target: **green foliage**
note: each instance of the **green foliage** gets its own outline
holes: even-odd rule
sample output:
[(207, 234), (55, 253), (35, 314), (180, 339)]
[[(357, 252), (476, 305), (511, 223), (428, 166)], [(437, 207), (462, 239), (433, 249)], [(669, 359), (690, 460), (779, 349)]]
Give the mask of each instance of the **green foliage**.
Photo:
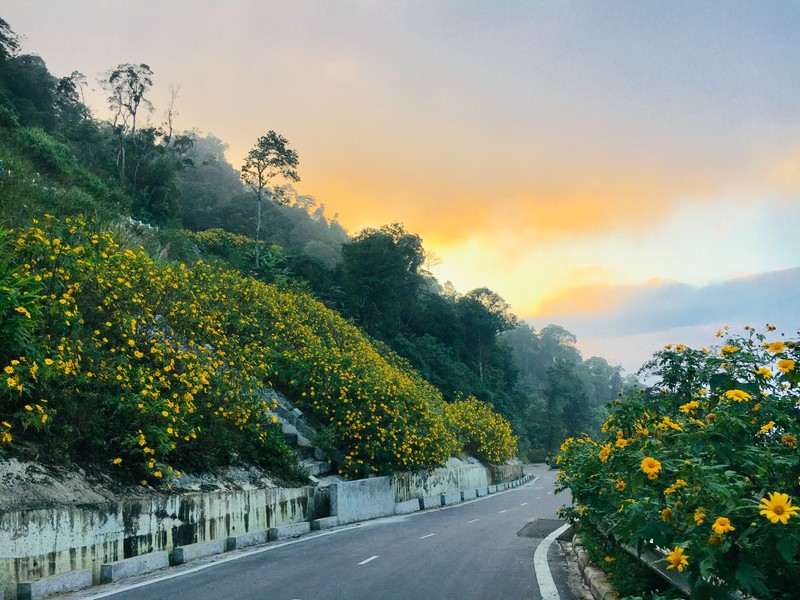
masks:
[(407, 233), (400, 224), (391, 224), (377, 230), (368, 228), (357, 234), (351, 242), (342, 247), (342, 260), (337, 271), (337, 279), (343, 291), (345, 313), (357, 320), (368, 333), (384, 340), (390, 340), (401, 331), (404, 323), (408, 321), (418, 293), (424, 282), (419, 270), (424, 261), (424, 253), (420, 236)]
[(57, 79), (49, 73), (43, 60), (37, 55), (16, 55), (0, 63), (0, 92), (3, 104), (11, 107), (18, 116), (18, 120), (23, 126), (38, 127), (52, 132), (55, 128), (57, 121), (55, 112)]
[(74, 156), (67, 146), (57, 141), (42, 130), (37, 128), (24, 128), (19, 132), (18, 137), (19, 142), (24, 149), (29, 159), (47, 174), (53, 176), (64, 178), (74, 177), (77, 166)]
[(10, 26), (4, 19), (0, 18), (0, 65), (9, 58), (15, 55), (20, 45), (19, 38), (16, 33), (12, 30)]
[(15, 266), (11, 259), (14, 244), (9, 238), (9, 232), (0, 228), (0, 289), (0, 363), (7, 364), (14, 358), (15, 351), (21, 349), (26, 353), (30, 353), (35, 349), (33, 333), (41, 316), (38, 302), (41, 285), (32, 276), (24, 277), (15, 272)]
[(622, 597), (632, 600), (636, 598), (651, 600), (664, 600), (682, 598), (680, 594), (670, 588), (666, 582), (638, 560), (629, 554), (617, 544), (603, 535), (583, 521), (576, 524), (576, 528), (582, 543), (589, 555), (592, 563), (605, 572), (615, 591)]
[[(686, 571), (693, 586), (693, 597), (716, 597), (718, 590), (736, 589), (763, 597), (789, 598), (800, 582), (798, 560), (800, 529), (795, 507), (800, 496), (800, 458), (797, 448), (800, 426), (798, 395), (798, 342), (778, 337), (769, 326), (764, 333), (747, 328), (744, 335), (733, 335), (724, 330), (718, 333), (725, 343), (721, 348), (695, 350), (681, 345), (665, 347), (647, 364), (648, 374), (659, 383), (640, 392), (621, 393), (603, 429), (605, 435), (597, 442), (587, 437), (566, 440), (559, 457), (561, 486), (570, 488), (575, 504), (565, 514), (614, 535), (635, 548), (658, 547), (670, 551), (667, 563)], [(688, 557), (686, 564), (678, 565), (681, 552)]]
[(31, 219), (47, 213), (63, 216), (79, 213), (92, 215), (101, 219), (110, 220), (118, 215), (123, 205), (123, 198), (77, 162), (68, 147), (40, 129), (19, 128), (0, 132), (0, 160), (2, 164), (0, 171), (0, 219), (7, 224), (29, 223)]

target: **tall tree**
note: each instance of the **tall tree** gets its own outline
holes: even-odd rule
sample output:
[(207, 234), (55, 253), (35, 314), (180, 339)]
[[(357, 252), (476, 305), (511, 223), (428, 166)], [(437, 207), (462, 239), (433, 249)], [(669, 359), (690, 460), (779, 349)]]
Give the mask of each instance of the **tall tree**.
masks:
[(297, 173), (298, 155), (296, 151), (287, 147), (288, 140), (275, 132), (271, 130), (265, 135), (260, 137), (255, 145), (249, 152), (241, 169), (241, 180), (253, 190), (257, 198), (257, 212), (255, 258), (258, 269), (260, 260), (259, 249), (261, 222), (262, 199), (265, 191), (272, 197), (270, 181), (279, 176), (291, 181), (298, 182), (300, 178)]
[(39, 127), (49, 132), (53, 132), (57, 124), (55, 104), (56, 96), (57, 79), (50, 74), (43, 59), (37, 55), (21, 54), (5, 60), (1, 63), (0, 76), (3, 95), (8, 99), (8, 103), (15, 109), (19, 117), (19, 123), (25, 126)]
[(137, 124), (137, 116), (141, 106), (152, 113), (153, 105), (145, 96), (153, 84), (152, 77), (153, 73), (149, 66), (143, 63), (138, 65), (128, 63), (124, 63), (107, 72), (104, 79), (99, 80), (100, 84), (107, 93), (107, 102), (114, 116), (113, 125), (118, 142), (117, 151), (117, 167), (120, 185), (124, 185), (126, 172), (126, 143), (128, 135), (135, 136)]
[(415, 308), (418, 292), (425, 279), (418, 271), (425, 260), (421, 237), (406, 232), (401, 223), (396, 223), (376, 229), (367, 228), (357, 234), (352, 242), (342, 247), (342, 258), (338, 271), (338, 280), (345, 296), (344, 301), (345, 313), (358, 320), (359, 324), (371, 334), (384, 340), (390, 340), (405, 327)]
[(494, 353), (498, 334), (514, 328), (517, 322), (516, 316), (510, 312), (510, 307), (506, 301), (495, 292), (485, 287), (472, 290), (458, 300), (459, 311), (467, 337), (465, 347), (472, 356), (471, 360), (477, 368), (480, 380), (484, 381), (484, 371), (487, 360)]
[(143, 63), (139, 65), (124, 63), (107, 72), (105, 79), (100, 80), (100, 84), (108, 94), (107, 101), (114, 116), (113, 124), (133, 133), (136, 131), (138, 112), (142, 106), (152, 113), (153, 105), (145, 96), (153, 84), (152, 78), (153, 73), (149, 66)]
[(20, 47), (19, 38), (17, 34), (13, 31), (8, 23), (4, 19), (0, 18), (0, 64), (7, 59), (15, 56)]

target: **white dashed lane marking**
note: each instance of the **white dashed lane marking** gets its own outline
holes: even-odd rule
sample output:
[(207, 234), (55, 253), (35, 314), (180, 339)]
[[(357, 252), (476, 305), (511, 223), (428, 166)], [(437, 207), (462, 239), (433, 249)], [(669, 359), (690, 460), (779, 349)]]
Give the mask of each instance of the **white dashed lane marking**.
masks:
[(364, 565), (378, 558), (380, 556), (378, 555), (374, 555), (358, 563), (360, 565)]

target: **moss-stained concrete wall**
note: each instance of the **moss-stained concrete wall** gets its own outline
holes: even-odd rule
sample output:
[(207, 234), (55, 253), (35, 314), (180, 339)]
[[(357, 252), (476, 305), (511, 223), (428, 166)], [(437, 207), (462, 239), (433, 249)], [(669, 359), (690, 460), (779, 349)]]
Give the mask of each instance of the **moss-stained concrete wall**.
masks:
[(523, 469), (523, 463), (515, 461), (508, 464), (502, 465), (489, 465), (487, 468), (489, 472), (492, 485), (505, 482), (511, 481), (522, 478), (524, 474)]
[(469, 462), (451, 458), (445, 467), (435, 469), (428, 472), (403, 473), (394, 476), (393, 486), (395, 490), (395, 502), (403, 502), (411, 499), (435, 496), (484, 487), (490, 484), (490, 475), (486, 466), (475, 461)]
[(17, 510), (0, 512), (0, 590), (5, 591), (5, 598), (15, 598), (17, 583), (37, 579), (78, 569), (94, 569), (95, 581), (99, 580), (100, 565), (154, 551), (170, 551), (177, 546), (222, 538), (252, 531), (258, 531), (281, 525), (306, 521), (319, 515), (313, 515), (313, 487), (297, 488), (275, 488), (161, 496), (106, 503), (58, 506), (33, 510)]

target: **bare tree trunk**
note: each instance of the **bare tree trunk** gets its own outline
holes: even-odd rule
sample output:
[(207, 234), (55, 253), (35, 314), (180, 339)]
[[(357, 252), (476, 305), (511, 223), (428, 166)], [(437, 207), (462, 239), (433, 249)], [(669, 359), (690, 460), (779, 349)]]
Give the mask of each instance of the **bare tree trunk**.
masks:
[(259, 267), (260, 261), (260, 254), (259, 250), (260, 242), (261, 217), (262, 199), (262, 191), (260, 187), (257, 196), (257, 219), (256, 240), (255, 255), (256, 269), (260, 268)]

